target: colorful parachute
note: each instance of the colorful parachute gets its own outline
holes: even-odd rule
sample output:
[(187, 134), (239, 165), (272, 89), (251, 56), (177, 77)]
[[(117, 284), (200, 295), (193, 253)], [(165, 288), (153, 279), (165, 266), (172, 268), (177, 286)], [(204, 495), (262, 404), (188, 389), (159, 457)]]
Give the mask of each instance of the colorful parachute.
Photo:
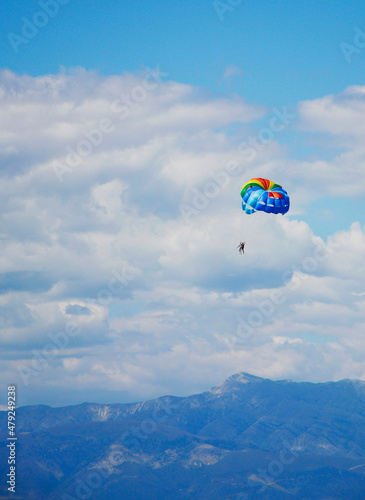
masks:
[(290, 201), (287, 192), (279, 185), (267, 179), (259, 178), (253, 178), (244, 185), (241, 191), (242, 203), (242, 208), (247, 214), (251, 214), (257, 211), (263, 211), (267, 213), (284, 214), (289, 211)]

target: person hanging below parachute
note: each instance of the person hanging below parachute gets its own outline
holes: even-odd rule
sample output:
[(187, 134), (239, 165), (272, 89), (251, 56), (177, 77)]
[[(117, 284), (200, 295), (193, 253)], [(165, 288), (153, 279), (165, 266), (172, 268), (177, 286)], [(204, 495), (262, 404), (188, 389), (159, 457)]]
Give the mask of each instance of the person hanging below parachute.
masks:
[[(254, 178), (244, 184), (241, 191), (242, 203), (242, 208), (245, 213), (249, 215), (257, 211), (262, 211), (268, 213), (281, 214), (283, 215), (288, 212), (290, 205), (290, 200), (287, 192), (279, 185), (267, 179), (261, 178)], [(237, 248), (239, 248), (239, 253), (243, 255), (245, 243), (241, 243)]]
[(239, 248), (239, 253), (243, 255), (244, 253), (245, 242), (240, 242), (240, 244), (236, 247)]

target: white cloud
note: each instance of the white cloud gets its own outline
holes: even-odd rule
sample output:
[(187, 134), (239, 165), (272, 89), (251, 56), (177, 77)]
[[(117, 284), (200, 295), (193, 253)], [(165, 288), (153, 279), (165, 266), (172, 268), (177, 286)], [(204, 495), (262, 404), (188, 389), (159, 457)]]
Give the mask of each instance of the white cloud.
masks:
[[(2, 290), (0, 301), (4, 364), (2, 376), (17, 375), (19, 383), (25, 385), (18, 367), (28, 366), (34, 370), (25, 389), (29, 401), (36, 402), (38, 389), (95, 388), (95, 399), (102, 400), (106, 385), (113, 391), (123, 390), (126, 398), (146, 398), (168, 393), (186, 394), (201, 390), (240, 370), (267, 377), (323, 380), (363, 374), (363, 300), (365, 233), (355, 214), (352, 225), (324, 240), (314, 233), (310, 221), (298, 221), (294, 215), (323, 195), (349, 197), (364, 192), (358, 168), (364, 157), (359, 135), (362, 93), (355, 89), (300, 105), (301, 119), (310, 130), (335, 135), (347, 149), (331, 161), (320, 157), (313, 161), (289, 160), (278, 135), (259, 148), (251, 162), (239, 153), (238, 146), (251, 133), (252, 121), (263, 117), (263, 107), (250, 105), (237, 97), (223, 96), (177, 83), (160, 81), (143, 95), (144, 75), (99, 76), (82, 70), (36, 78), (4, 72), (0, 74), (0, 152), (3, 168), (0, 187), (3, 237), (0, 263)], [(244, 181), (253, 176), (265, 176), (283, 184), (292, 197), (292, 210), (286, 217), (263, 214), (246, 215), (241, 211), (239, 192)], [(87, 156), (57, 179), (53, 167), (55, 160), (66, 165), (67, 146), (77, 152), (80, 142), (106, 118), (115, 126)], [(182, 204), (192, 206), (198, 191), (207, 201), (186, 221), (180, 209)], [(51, 355), (42, 352), (53, 340), (51, 334), (67, 340)], [(237, 331), (252, 318), (256, 323), (245, 338), (237, 340)], [(245, 256), (238, 255), (236, 247), (241, 239), (247, 242)], [(80, 328), (76, 336), (66, 332), (70, 323)], [(226, 173), (234, 160), (238, 163), (236, 175)], [(144, 98), (122, 102), (127, 93)], [(218, 179), (215, 195), (204, 196)], [(39, 356), (46, 357), (45, 368), (33, 369), (41, 364)], [(118, 113), (111, 105), (118, 100)], [(128, 108), (122, 120), (122, 105)]]
[(330, 133), (337, 136), (340, 136), (340, 140), (349, 136), (354, 136), (362, 141), (365, 131), (364, 117), (365, 111), (365, 102), (364, 98), (365, 90), (365, 86), (351, 86), (337, 96), (331, 95), (310, 101), (304, 101), (299, 106), (299, 111), (306, 127), (310, 128), (311, 131), (318, 131)]
[(342, 202), (346, 211), (346, 202), (343, 198), (360, 198), (365, 194), (365, 145), (363, 139), (365, 128), (365, 95), (363, 86), (353, 86), (346, 89), (339, 95), (332, 95), (300, 103), (298, 107), (300, 118), (300, 128), (306, 131), (317, 146), (323, 150), (324, 156), (333, 151), (331, 160), (319, 157), (311, 161), (298, 162), (295, 170), (296, 174), (306, 185), (308, 192), (312, 186), (311, 192), (316, 196), (333, 196), (342, 198)]

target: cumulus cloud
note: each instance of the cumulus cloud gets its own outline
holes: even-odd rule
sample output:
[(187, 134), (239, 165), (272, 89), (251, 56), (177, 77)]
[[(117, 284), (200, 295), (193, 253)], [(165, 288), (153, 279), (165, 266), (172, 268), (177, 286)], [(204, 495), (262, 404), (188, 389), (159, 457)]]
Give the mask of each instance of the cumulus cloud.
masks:
[[(299, 102), (298, 109), (301, 121), (300, 127), (309, 134), (316, 145), (323, 150), (323, 157), (319, 156), (313, 160), (297, 163), (296, 172), (307, 186), (316, 183), (320, 185), (322, 196), (330, 196), (346, 198), (359, 198), (364, 196), (365, 190), (365, 145), (363, 139), (365, 128), (364, 124), (365, 108), (365, 86), (351, 86), (338, 95), (329, 95), (310, 101)], [(325, 148), (332, 153), (332, 158), (328, 160)]]
[[(299, 220), (295, 215), (326, 191), (328, 196), (351, 197), (364, 191), (357, 174), (363, 152), (358, 130), (364, 93), (358, 88), (299, 105), (300, 126), (315, 134), (321, 132), (337, 137), (346, 150), (331, 161), (319, 157), (309, 162), (288, 158), (280, 133), (291, 126), (285, 110), (269, 111), (235, 96), (219, 94), (170, 81), (158, 70), (107, 77), (80, 70), (35, 78), (3, 71), (0, 76), (1, 233), (0, 300), (3, 353), (2, 377), (19, 383), (20, 401), (36, 403), (41, 386), (44, 398), (57, 397), (72, 387), (82, 397), (134, 400), (168, 393), (187, 394), (207, 388), (240, 369), (267, 377), (324, 380), (365, 374), (361, 359), (365, 347), (362, 339), (364, 304), (364, 228), (355, 217), (352, 225), (326, 238), (314, 233), (310, 220)], [(292, 210), (286, 217), (258, 213), (248, 217), (241, 212), (239, 191), (244, 181), (255, 176), (268, 177), (282, 184), (292, 195)], [(244, 258), (235, 251), (240, 239), (248, 241)], [(268, 123), (258, 132), (255, 120)], [(238, 74), (232, 67), (226, 78)]]
[(365, 86), (351, 86), (338, 95), (331, 95), (313, 100), (300, 103), (299, 110), (303, 119), (303, 126), (310, 128), (312, 132), (317, 131), (326, 132), (340, 137), (341, 141), (348, 136), (352, 136), (361, 140), (365, 132), (365, 127), (363, 119), (365, 112)]

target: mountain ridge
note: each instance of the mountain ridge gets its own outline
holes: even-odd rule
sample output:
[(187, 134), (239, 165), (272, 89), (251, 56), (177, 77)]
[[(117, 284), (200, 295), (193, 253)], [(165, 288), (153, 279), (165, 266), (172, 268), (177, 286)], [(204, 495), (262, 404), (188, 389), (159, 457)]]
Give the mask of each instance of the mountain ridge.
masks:
[[(292, 498), (294, 490), (297, 498), (342, 498), (358, 500), (365, 499), (365, 383), (354, 380), (318, 383), (269, 380), (240, 371), (206, 392), (185, 397), (166, 396), (142, 402), (114, 404), (91, 403), (55, 408), (39, 405), (20, 407), (17, 412), (17, 428), (18, 442), (23, 452), (19, 459), (21, 494), (28, 499), (78, 498), (75, 492), (81, 480), (90, 491), (89, 499), (129, 497), (134, 499), (207, 498), (251, 498), (260, 488), (262, 499)], [(86, 481), (98, 473), (100, 487), (92, 488)], [(0, 440), (4, 443), (5, 435), (0, 433)], [(4, 420), (5, 412), (1, 412), (0, 420)], [(0, 464), (5, 459), (0, 452)]]

